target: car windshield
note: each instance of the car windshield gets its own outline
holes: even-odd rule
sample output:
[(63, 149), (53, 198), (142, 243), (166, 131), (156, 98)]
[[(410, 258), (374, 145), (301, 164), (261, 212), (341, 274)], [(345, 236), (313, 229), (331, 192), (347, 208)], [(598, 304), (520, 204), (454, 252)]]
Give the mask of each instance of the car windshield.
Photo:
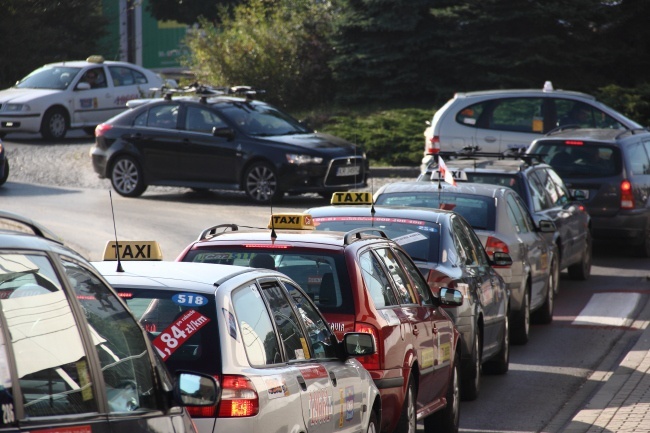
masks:
[(352, 314), (354, 310), (349, 279), (344, 254), (328, 251), (323, 252), (300, 248), (284, 248), (280, 249), (262, 245), (255, 245), (251, 247), (213, 246), (190, 251), (183, 261), (259, 267), (274, 269), (285, 274), (299, 284), (316, 304), (323, 313), (339, 313)]
[(58, 67), (45, 66), (34, 71), (17, 83), (15, 87), (20, 88), (52, 89), (63, 90), (69, 86), (74, 78), (81, 70), (81, 68), (56, 66)]
[(313, 132), (304, 126), (298, 121), (287, 114), (275, 108), (265, 104), (247, 103), (229, 103), (227, 104), (215, 104), (215, 107), (234, 124), (248, 135), (257, 136), (275, 136), (301, 134)]
[(336, 217), (315, 217), (314, 220), (317, 230), (330, 231), (342, 231), (346, 232), (357, 228), (370, 227), (383, 231), (387, 236), (396, 242), (410, 255), (413, 260), (434, 263), (439, 263), (440, 241), (440, 226), (436, 223), (412, 219), (363, 216), (338, 216)]
[(622, 169), (622, 162), (620, 150), (616, 147), (594, 143), (578, 145), (568, 145), (563, 141), (554, 141), (552, 142), (542, 142), (535, 148), (534, 153), (543, 155), (543, 161), (552, 166), (555, 171), (563, 178), (587, 177), (592, 178), (615, 176), (621, 173)]
[(453, 193), (445, 191), (444, 193), (433, 192), (429, 193), (404, 192), (400, 193), (388, 193), (379, 195), (376, 199), (375, 204), (389, 206), (398, 206), (421, 207), (450, 210), (462, 215), (475, 230), (485, 230), (494, 231), (495, 227), (495, 206), (494, 199), (490, 197), (470, 194), (463, 194)]

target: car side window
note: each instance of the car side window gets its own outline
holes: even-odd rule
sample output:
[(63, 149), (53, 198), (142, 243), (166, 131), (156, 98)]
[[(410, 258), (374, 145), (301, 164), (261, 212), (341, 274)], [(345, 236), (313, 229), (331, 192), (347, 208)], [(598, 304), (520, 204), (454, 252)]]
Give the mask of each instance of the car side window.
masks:
[(527, 233), (531, 231), (526, 222), (520, 208), (518, 207), (514, 197), (512, 194), (508, 194), (506, 198), (507, 209), (507, 213), (509, 217), (511, 223), (516, 229), (518, 233)]
[(137, 84), (143, 84), (147, 83), (147, 79), (142, 73), (131, 68), (126, 67), (122, 66), (109, 66), (109, 71), (112, 78), (113, 84), (115, 87), (130, 86)]
[[(463, 264), (466, 266), (477, 266), (479, 262), (475, 249), (463, 224), (458, 218), (452, 218), (452, 231), (456, 239), (457, 249), (462, 256)], [(472, 230), (470, 226), (469, 230)]]
[(68, 279), (85, 314), (100, 363), (106, 389), (106, 398), (111, 413), (127, 413), (164, 410), (164, 406), (158, 397), (161, 391), (154, 377), (154, 371), (143, 331), (129, 311), (113, 292), (97, 277), (87, 269), (74, 262), (63, 260), (62, 262)]
[(490, 129), (506, 131), (529, 133), (542, 133), (544, 129), (543, 113), (542, 108), (543, 102), (543, 98), (506, 98), (494, 102), (490, 119), (488, 124)]
[[(22, 394), (25, 417), (59, 416), (94, 412), (98, 411), (95, 393), (96, 389), (89, 370), (91, 364), (85, 351), (80, 329), (68, 299), (49, 259), (43, 255), (12, 253), (0, 255), (0, 304), (6, 319), (18, 375), (18, 381)], [(2, 384), (10, 382), (8, 371), (4, 371)]]
[(376, 256), (370, 251), (366, 251), (360, 255), (359, 262), (365, 285), (374, 303), (377, 308), (398, 305), (399, 303), (395, 294), (392, 289), (390, 281)]
[(336, 348), (332, 344), (335, 339), (328, 325), (315, 308), (307, 296), (304, 295), (296, 286), (289, 282), (283, 280), (283, 283), (288, 292), (291, 299), (295, 302), (296, 308), (302, 320), (307, 332), (312, 349), (314, 358), (332, 358), (336, 357)]
[(272, 322), (257, 285), (252, 283), (234, 291), (232, 297), (235, 315), (240, 329), (245, 350), (251, 365), (256, 366), (272, 365), (283, 362), (283, 357)]
[(533, 173), (529, 176), (531, 191), (531, 197), (534, 211), (537, 212), (542, 210), (551, 208), (552, 204), (549, 197), (547, 195), (546, 190), (541, 180)]
[(646, 142), (644, 147), (644, 143), (639, 142), (630, 144), (628, 148), (628, 159), (630, 163), (631, 170), (634, 175), (641, 175), (650, 174), (650, 160), (649, 156), (650, 146), (650, 142)]
[(200, 108), (201, 107), (188, 106), (186, 111), (185, 122), (185, 128), (189, 131), (211, 134), (214, 127), (218, 128), (227, 127), (227, 124), (222, 120), (212, 111)]
[(463, 109), (457, 113), (456, 117), (456, 121), (466, 126), (476, 127), (479, 119), (484, 111), (485, 105), (487, 103), (479, 103)]
[(432, 305), (433, 302), (431, 297), (431, 293), (428, 285), (423, 276), (408, 256), (407, 254), (400, 250), (394, 250), (401, 260), (405, 269), (409, 274), (417, 292), (424, 305)]
[(626, 129), (622, 124), (602, 111), (584, 102), (559, 98), (554, 99), (557, 119), (557, 126), (576, 125), (583, 128), (598, 128), (621, 129)]
[(556, 204), (561, 205), (565, 205), (571, 201), (571, 197), (570, 193), (568, 189), (559, 175), (555, 171), (551, 170), (545, 170), (549, 178), (550, 182), (553, 183), (558, 194), (558, 199)]
[(535, 170), (530, 176), (536, 177), (544, 188), (551, 202), (551, 206), (562, 206), (566, 204), (570, 201), (570, 197), (567, 191), (559, 187), (553, 179), (549, 170)]
[(175, 129), (177, 125), (179, 106), (178, 104), (166, 104), (164, 105), (158, 105), (152, 108), (148, 111), (147, 126), (151, 127), (167, 129)]
[(400, 304), (413, 304), (417, 303), (417, 299), (414, 294), (412, 285), (410, 281), (395, 254), (390, 248), (380, 248), (375, 250), (378, 255), (388, 270), (397, 290)]

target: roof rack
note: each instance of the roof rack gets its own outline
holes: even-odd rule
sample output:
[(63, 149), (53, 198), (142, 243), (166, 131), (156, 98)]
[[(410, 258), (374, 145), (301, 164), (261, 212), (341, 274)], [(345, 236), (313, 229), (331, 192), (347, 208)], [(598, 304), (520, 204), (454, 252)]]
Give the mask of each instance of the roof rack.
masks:
[(226, 95), (245, 96), (247, 100), (252, 100), (255, 95), (267, 93), (265, 90), (257, 89), (251, 86), (216, 87), (209, 85), (202, 84), (198, 82), (195, 82), (189, 85), (179, 88), (168, 88), (164, 86), (159, 89), (163, 94), (163, 98), (166, 100), (171, 100), (174, 95), (195, 95), (200, 97), (200, 102), (206, 103), (208, 98), (218, 96)]
[(385, 232), (379, 229), (373, 228), (359, 228), (347, 232), (344, 236), (344, 245), (348, 245), (352, 243), (352, 241), (362, 239), (362, 235), (366, 234), (367, 235), (372, 236), (372, 232), (377, 234), (373, 236), (377, 236), (382, 238), (389, 239)]
[[(480, 163), (485, 162), (484, 160), (479, 160), (479, 158), (492, 158), (498, 160), (512, 159), (513, 160), (522, 160), (528, 165), (533, 165), (543, 163), (544, 154), (533, 154), (525, 153), (525, 148), (512, 148), (500, 153), (496, 152), (481, 152), (479, 147), (469, 147), (457, 152), (440, 152), (438, 155), (455, 157), (456, 160), (473, 160), (475, 163), (473, 168), (477, 168)], [(433, 158), (429, 164), (427, 169), (437, 166), (437, 159)], [(453, 165), (453, 163), (449, 163), (449, 165)]]
[[(48, 229), (30, 219), (14, 213), (5, 211), (0, 211), (0, 226), (2, 227), (0, 230), (8, 230), (20, 233), (29, 233), (55, 242), (63, 245), (63, 241), (56, 235)], [(13, 228), (6, 228), (10, 226)], [(6, 220), (4, 223), (2, 220)]]
[[(239, 231), (239, 226), (235, 224), (221, 224), (206, 229), (202, 231), (197, 240), (199, 241), (217, 236), (222, 233), (226, 232), (229, 228), (232, 231)], [(224, 230), (218, 233), (217, 232), (218, 229), (222, 229)]]

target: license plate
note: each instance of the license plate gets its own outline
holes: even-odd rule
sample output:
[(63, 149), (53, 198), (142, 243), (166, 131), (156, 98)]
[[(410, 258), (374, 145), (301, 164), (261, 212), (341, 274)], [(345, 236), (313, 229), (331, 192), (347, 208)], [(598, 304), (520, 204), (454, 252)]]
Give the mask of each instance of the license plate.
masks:
[(583, 195), (585, 200), (588, 199), (589, 199), (589, 195), (590, 191), (587, 189), (571, 189), (570, 192), (573, 197), (577, 197), (576, 196), (581, 194)]
[(346, 166), (342, 167), (338, 167), (336, 172), (336, 176), (350, 176), (359, 175), (360, 173), (360, 166)]

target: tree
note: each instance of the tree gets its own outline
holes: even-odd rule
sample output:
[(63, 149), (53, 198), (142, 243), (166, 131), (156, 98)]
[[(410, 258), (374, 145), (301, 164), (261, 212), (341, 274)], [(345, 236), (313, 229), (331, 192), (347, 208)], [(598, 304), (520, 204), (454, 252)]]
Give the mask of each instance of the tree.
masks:
[(219, 9), (220, 6), (233, 6), (241, 3), (241, 0), (215, 0), (206, 2), (205, 0), (150, 0), (146, 8), (156, 20), (169, 21), (175, 21), (190, 25), (197, 23), (201, 17), (209, 21), (216, 22), (220, 22)]
[(11, 85), (31, 71), (49, 62), (84, 59), (90, 55), (103, 52), (98, 42), (105, 34), (107, 20), (101, 15), (101, 0), (73, 0), (59, 1), (37, 0), (4, 0), (2, 6), (3, 11), (0, 15), (0, 40), (12, 42), (3, 44), (0, 66), (0, 82), (3, 88)]

